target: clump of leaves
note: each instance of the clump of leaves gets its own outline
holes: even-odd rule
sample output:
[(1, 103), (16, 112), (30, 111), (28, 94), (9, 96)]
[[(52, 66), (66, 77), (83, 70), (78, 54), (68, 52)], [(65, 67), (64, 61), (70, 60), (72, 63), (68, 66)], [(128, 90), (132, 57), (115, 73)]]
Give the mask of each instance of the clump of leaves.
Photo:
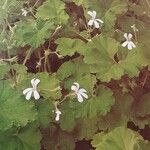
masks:
[[(146, 135), (140, 135), (136, 130), (149, 129), (150, 123), (150, 113), (149, 109), (150, 103), (150, 61), (149, 42), (150, 34), (149, 30), (150, 26), (150, 3), (146, 0), (130, 1), (132, 0), (108, 0), (110, 1), (98, 0), (93, 1), (85, 0), (48, 0), (44, 1), (40, 0), (27, 1), (21, 0), (1, 0), (0, 10), (1, 14), (0, 19), (0, 95), (0, 149), (11, 150), (37, 150), (39, 149), (48, 150), (52, 149), (71, 150), (75, 149), (75, 143), (80, 140), (86, 139), (91, 141), (92, 146), (98, 150), (101, 149), (108, 150), (112, 149), (117, 150), (123, 149), (140, 150), (148, 150), (150, 143), (146, 139), (150, 140)], [(138, 127), (133, 129), (126, 128), (129, 122)]]

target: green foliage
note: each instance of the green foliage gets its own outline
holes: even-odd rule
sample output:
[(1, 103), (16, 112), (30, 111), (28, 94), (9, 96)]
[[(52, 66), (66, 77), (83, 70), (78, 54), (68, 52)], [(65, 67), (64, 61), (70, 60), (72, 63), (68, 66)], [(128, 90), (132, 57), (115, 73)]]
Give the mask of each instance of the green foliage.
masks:
[(75, 40), (67, 38), (61, 38), (57, 40), (58, 47), (57, 48), (57, 52), (59, 52), (59, 54), (63, 56), (68, 56), (66, 55), (71, 56), (75, 54), (73, 53), (80, 51), (78, 50), (82, 49), (82, 45), (84, 45), (84, 44), (81, 40), (75, 39)]
[(65, 13), (64, 8), (65, 10), (65, 5), (62, 1), (58, 0), (57, 1), (55, 0), (47, 0), (42, 6), (38, 8), (37, 13), (37, 17), (40, 18), (44, 19), (45, 20), (49, 20), (53, 21), (56, 25), (60, 25), (66, 23), (68, 19), (68, 15)]
[(34, 20), (30, 19), (30, 20), (21, 21), (16, 24), (16, 26), (17, 26), (15, 30), (14, 39), (16, 42), (17, 46), (22, 46), (22, 47), (26, 45), (29, 45), (33, 47), (34, 48), (36, 48), (40, 46), (40, 44), (41, 44), (47, 39), (48, 39), (51, 34), (52, 31), (54, 27), (53, 28), (53, 23), (50, 21), (44, 21), (41, 19)]
[(0, 133), (0, 149), (11, 150), (21, 150), (19, 149), (26, 150), (40, 150), (40, 145), (41, 135), (38, 129), (36, 128), (32, 125), (33, 126), (30, 126), (23, 128), (19, 130), (9, 131), (11, 132)]
[[(75, 109), (71, 106), (67, 104), (69, 103), (65, 103), (62, 107), (63, 111), (62, 112), (62, 116), (63, 116), (60, 121), (60, 125), (61, 129), (67, 131), (71, 131), (75, 128), (76, 122), (76, 118)], [(69, 124), (68, 122), (69, 119)]]
[[(142, 148), (142, 141), (144, 144), (144, 141), (140, 135), (133, 131), (124, 127), (119, 127), (115, 129), (108, 133), (102, 133), (96, 134), (93, 138), (92, 144), (95, 148), (96, 146), (96, 150), (110, 150), (108, 149), (117, 150), (122, 150), (120, 149), (129, 150), (141, 150)], [(148, 144), (147, 147), (146, 149), (148, 149)]]
[(45, 100), (44, 98), (44, 100), (39, 102), (38, 105), (38, 109), (37, 107), (39, 120), (40, 125), (44, 128), (48, 126), (50, 122), (53, 118), (54, 112), (53, 114), (53, 109), (54, 109), (51, 101), (49, 100)]
[(4, 131), (12, 127), (13, 126), (17, 127), (24, 126), (29, 122), (36, 120), (37, 116), (37, 114), (35, 110), (34, 106), (32, 102), (27, 102), (21, 95), (20, 91), (18, 91), (14, 89), (12, 89), (7, 81), (0, 81), (0, 110), (1, 108), (0, 114), (1, 118), (0, 125), (0, 131)]
[(1, 69), (0, 76), (1, 80), (7, 73), (10, 69), (10, 66), (6, 63), (0, 63), (0, 71)]
[(64, 79), (69, 77), (73, 74), (75, 73), (75, 64), (74, 63), (69, 61), (70, 62), (66, 62), (62, 64), (57, 72), (57, 75), (60, 80), (64, 80)]
[[(38, 150), (42, 149), (49, 150), (74, 150), (76, 141), (85, 140), (92, 141), (92, 145), (98, 150), (149, 150), (150, 143), (144, 139), (150, 140), (148, 136), (144, 134), (150, 126), (150, 108), (149, 77), (150, 53), (149, 49), (150, 29), (150, 22), (149, 24), (150, 13), (149, 9), (150, 3), (146, 0), (135, 1), (131, 0), (47, 0), (41, 1), (35, 0), (31, 1), (17, 0), (0, 0), (0, 67), (0, 149), (9, 150)], [(40, 94), (40, 100), (34, 100), (33, 94), (31, 99), (28, 102), (22, 92), (26, 88), (31, 88)], [(137, 46), (131, 50), (126, 47), (122, 47), (122, 43), (126, 41), (123, 33), (130, 33), (134, 36), (130, 40)], [(89, 98), (84, 98), (83, 102), (79, 103), (77, 95), (82, 94), (79, 90), (71, 90), (71, 86), (76, 82), (80, 85), (79, 89), (85, 90)], [(100, 19), (104, 22), (101, 28), (96, 28), (95, 23), (96, 19)], [(31, 82), (34, 78), (39, 79), (40, 83), (35, 88)], [(89, 15), (87, 11), (96, 11), (95, 19)], [(88, 22), (93, 19), (94, 23), (93, 26), (89, 26)], [(22, 14), (22, 7), (27, 11), (27, 15)], [(58, 109), (61, 113), (58, 119)], [(137, 131), (143, 135), (141, 136), (133, 130)], [(132, 130), (129, 129), (132, 123)]]
[(8, 0), (1, 0), (0, 3), (0, 15), (1, 13), (0, 19), (0, 23), (12, 13), (18, 12), (15, 10), (21, 9), (23, 2), (23, 0), (12, 0), (14, 1)]
[(103, 87), (101, 88), (99, 88), (97, 92), (97, 96), (87, 100), (86, 102), (85, 100), (85, 103), (79, 105), (78, 103), (77, 108), (77, 117), (80, 118), (85, 117), (89, 118), (94, 117), (98, 115), (105, 115), (110, 111), (111, 107), (114, 103), (114, 99), (112, 95), (113, 95), (112, 91), (109, 89), (107, 89)]
[(40, 79), (39, 89), (41, 94), (44, 98), (48, 98), (57, 99), (61, 98), (60, 83), (56, 76), (57, 75), (50, 75), (47, 73), (38, 73), (40, 74), (36, 74), (35, 77), (39, 79)]

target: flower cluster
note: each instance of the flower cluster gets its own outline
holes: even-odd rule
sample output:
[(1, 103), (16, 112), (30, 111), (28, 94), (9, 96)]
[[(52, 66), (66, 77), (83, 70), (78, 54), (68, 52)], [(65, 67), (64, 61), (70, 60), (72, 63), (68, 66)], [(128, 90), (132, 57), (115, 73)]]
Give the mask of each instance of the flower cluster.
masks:
[[(32, 87), (30, 88), (25, 89), (23, 92), (23, 93), (28, 101), (29, 100), (30, 100), (32, 96), (36, 100), (40, 99), (40, 95), (37, 89), (37, 87), (40, 82), (40, 80), (35, 78), (31, 80), (31, 83)], [(77, 98), (78, 102), (82, 103), (84, 99), (88, 99), (87, 91), (83, 88), (80, 88), (80, 87), (79, 83), (76, 82), (75, 81), (71, 87), (72, 92), (73, 90), (73, 94), (71, 95), (75, 95)], [(104, 22), (100, 19), (97, 19), (96, 17), (96, 13), (97, 15), (96, 11), (88, 11), (88, 13), (91, 17), (91, 18), (88, 22), (88, 26), (93, 26), (98, 29), (99, 28), (101, 27)], [(124, 35), (124, 38), (127, 40), (122, 43), (122, 47), (126, 47), (130, 50), (131, 50), (137, 46), (131, 41), (131, 40), (133, 36), (131, 33), (127, 34), (126, 32)], [(61, 112), (58, 108), (57, 106), (60, 104), (56, 103), (54, 104), (55, 106), (55, 111), (56, 115), (55, 120), (58, 121), (59, 121), (61, 113)], [(28, 12), (24, 9), (21, 9), (22, 13), (22, 15), (26, 16)], [(132, 26), (130, 27), (135, 29), (135, 26)]]
[[(87, 25), (88, 23), (88, 26), (93, 26), (98, 29), (99, 28), (101, 27), (104, 22), (100, 19), (96, 19), (96, 15), (97, 15), (96, 11), (88, 11), (88, 15), (92, 16), (90, 17), (92, 18), (88, 21)], [(128, 49), (131, 50), (137, 46), (131, 41), (133, 35), (130, 33), (129, 34), (125, 33), (124, 36), (126, 40), (126, 41), (122, 43), (122, 46), (125, 47), (127, 46)], [(135, 26), (134, 24), (133, 26), (130, 27), (133, 28), (135, 32)], [(137, 29), (136, 29), (137, 32), (139, 30)]]
[[(40, 82), (40, 80), (39, 79), (35, 79), (35, 78), (31, 80), (31, 83), (32, 87), (30, 88), (26, 88), (28, 89), (23, 90), (23, 95), (25, 95), (26, 100), (30, 100), (32, 96), (33, 96), (35, 100), (36, 100), (40, 99), (40, 95), (37, 89), (37, 87)], [(78, 96), (77, 97), (77, 99), (80, 103), (83, 102), (83, 98), (84, 98), (88, 99), (88, 95), (86, 93), (87, 91), (85, 89), (81, 88), (80, 87), (79, 83), (76, 83), (76, 82), (71, 86), (71, 90), (75, 91), (74, 92), (74, 95)], [(57, 105), (59, 104), (57, 102), (53, 105), (55, 105), (55, 113), (56, 115), (55, 120), (58, 121), (59, 121), (61, 113), (62, 112), (58, 109)]]

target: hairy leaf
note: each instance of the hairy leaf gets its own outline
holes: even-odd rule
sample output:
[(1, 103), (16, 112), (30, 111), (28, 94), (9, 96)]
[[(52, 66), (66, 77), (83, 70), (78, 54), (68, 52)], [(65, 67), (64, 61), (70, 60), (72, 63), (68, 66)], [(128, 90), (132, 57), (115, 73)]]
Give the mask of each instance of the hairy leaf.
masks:
[(64, 8), (65, 10), (65, 5), (62, 1), (58, 0), (57, 1), (55, 0), (46, 0), (46, 2), (44, 2), (42, 6), (38, 8), (37, 13), (37, 17), (39, 17), (45, 20), (50, 20), (54, 22), (56, 23), (54, 24), (60, 25), (66, 23), (68, 19), (68, 15), (66, 14)]
[(15, 130), (10, 132), (8, 131), (4, 133), (0, 133), (0, 149), (11, 150), (40, 150), (40, 145), (41, 135), (39, 130), (33, 126), (29, 126), (28, 128), (28, 126), (19, 130)]
[(0, 131), (4, 131), (12, 127), (12, 126), (21, 127), (19, 126), (24, 126), (29, 122), (31, 122), (37, 119), (37, 114), (35, 110), (33, 102), (29, 101), (26, 101), (24, 97), (21, 95), (20, 91), (18, 91), (14, 89), (12, 89), (7, 81), (0, 81)]
[(96, 134), (93, 138), (92, 144), (96, 149), (97, 150), (111, 150), (109, 149), (116, 150), (141, 150), (142, 148), (140, 144), (141, 143), (143, 142), (144, 144), (144, 141), (141, 136), (137, 133), (131, 130), (124, 127), (119, 127), (117, 128), (116, 128), (110, 132), (105, 134), (106, 133), (102, 133)]

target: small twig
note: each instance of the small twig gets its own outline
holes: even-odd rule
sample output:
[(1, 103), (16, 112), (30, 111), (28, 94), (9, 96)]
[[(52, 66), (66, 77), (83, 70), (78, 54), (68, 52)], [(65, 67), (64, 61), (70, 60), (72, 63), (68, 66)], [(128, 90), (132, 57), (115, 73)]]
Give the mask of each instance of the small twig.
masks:
[(23, 62), (23, 65), (25, 65), (30, 55), (32, 49), (30, 48), (28, 51), (28, 52)]
[(143, 88), (147, 80), (149, 73), (150, 72), (146, 71), (146, 76), (145, 74), (144, 81), (142, 82), (142, 86)]
[(69, 93), (71, 94), (65, 95), (65, 97), (58, 103), (61, 104), (70, 96), (76, 95), (73, 93)]

